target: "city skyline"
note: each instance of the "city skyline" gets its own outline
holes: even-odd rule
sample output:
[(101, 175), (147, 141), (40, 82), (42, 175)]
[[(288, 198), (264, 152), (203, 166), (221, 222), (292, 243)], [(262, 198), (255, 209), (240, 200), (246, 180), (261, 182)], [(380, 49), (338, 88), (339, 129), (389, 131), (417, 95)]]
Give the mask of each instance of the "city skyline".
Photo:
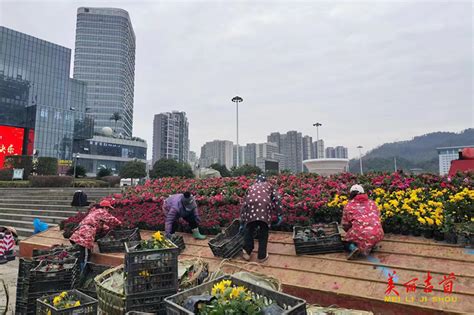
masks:
[[(313, 122), (321, 121), (320, 138), (326, 140), (325, 146), (342, 145), (349, 148), (349, 157), (358, 157), (356, 146), (362, 145), (365, 152), (383, 143), (407, 139), (433, 131), (460, 131), (473, 125), (471, 81), (472, 53), (469, 3), (429, 3), (307, 4), (266, 6), (263, 2), (253, 6), (243, 3), (232, 3), (225, 7), (216, 3), (133, 3), (128, 1), (91, 3), (82, 1), (70, 3), (1, 2), (2, 25), (75, 50), (75, 18), (78, 7), (85, 6), (118, 7), (130, 12), (137, 38), (137, 57), (135, 91), (134, 135), (152, 142), (152, 124), (148, 112), (185, 111), (193, 123), (189, 133), (193, 150), (198, 152), (201, 145), (215, 138), (235, 139), (235, 107), (230, 100), (236, 94), (245, 98), (240, 107), (240, 143), (257, 143), (265, 141), (265, 135), (275, 130), (297, 130), (316, 139)], [(260, 118), (269, 113), (273, 117), (263, 124)], [(319, 40), (307, 42), (310, 33)], [(223, 26), (217, 29), (212, 26), (222, 22)], [(274, 39), (269, 50), (267, 39)], [(201, 14), (191, 14), (199, 7)], [(235, 44), (241, 48), (236, 55)], [(447, 121), (445, 117), (460, 117)]]

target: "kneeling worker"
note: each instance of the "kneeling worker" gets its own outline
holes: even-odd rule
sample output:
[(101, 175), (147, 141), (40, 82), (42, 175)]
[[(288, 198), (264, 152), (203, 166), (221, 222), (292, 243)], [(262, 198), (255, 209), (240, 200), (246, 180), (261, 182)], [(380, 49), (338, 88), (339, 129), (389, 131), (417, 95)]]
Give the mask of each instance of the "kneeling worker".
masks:
[(201, 234), (200, 234), (198, 226), (200, 219), (198, 213), (197, 205), (194, 198), (190, 192), (185, 192), (181, 194), (170, 195), (164, 202), (163, 209), (166, 213), (165, 226), (165, 232), (167, 237), (175, 233), (178, 223), (179, 218), (183, 218), (184, 220), (188, 222), (192, 230), (192, 234), (195, 239), (203, 240), (207, 237)]

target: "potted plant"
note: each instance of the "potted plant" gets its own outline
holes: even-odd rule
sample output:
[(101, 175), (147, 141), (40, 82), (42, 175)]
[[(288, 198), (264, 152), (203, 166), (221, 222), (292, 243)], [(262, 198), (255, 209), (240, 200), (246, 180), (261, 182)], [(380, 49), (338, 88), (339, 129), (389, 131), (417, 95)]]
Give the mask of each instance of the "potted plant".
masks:
[(457, 244), (463, 246), (467, 246), (469, 242), (468, 233), (468, 227), (466, 223), (458, 223), (456, 224), (455, 225), (455, 229), (457, 240)]
[(448, 213), (445, 217), (445, 219), (441, 230), (444, 234), (444, 238), (446, 242), (451, 244), (455, 244), (457, 240), (456, 234), (454, 230), (454, 224), (452, 216)]
[(442, 229), (436, 228), (433, 233), (434, 239), (437, 241), (443, 241), (444, 239), (444, 233), (440, 230)]

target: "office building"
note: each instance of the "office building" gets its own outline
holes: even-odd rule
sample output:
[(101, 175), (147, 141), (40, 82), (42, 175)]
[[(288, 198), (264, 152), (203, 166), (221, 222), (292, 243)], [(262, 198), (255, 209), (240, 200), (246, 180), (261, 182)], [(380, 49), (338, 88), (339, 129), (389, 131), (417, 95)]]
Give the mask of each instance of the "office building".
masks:
[(285, 134), (281, 134), (277, 132), (271, 134), (267, 137), (267, 141), (273, 143), (277, 145), (279, 149), (279, 153), (285, 157), (284, 162), (281, 166), (279, 166), (281, 170), (288, 170), (294, 173), (299, 173), (303, 171), (303, 139), (302, 134), (296, 131), (289, 131)]
[[(87, 93), (87, 105), (90, 109), (89, 112), (95, 117), (95, 133), (100, 133), (103, 127), (111, 127), (116, 134), (128, 137), (132, 137), (133, 119), (135, 60), (135, 36), (128, 12), (122, 9), (110, 8), (98, 8), (82, 7), (77, 10), (74, 68), (74, 78), (86, 82), (88, 86)], [(114, 113), (118, 113), (121, 118), (117, 120), (110, 120)]]
[(245, 149), (245, 164), (249, 165), (256, 166), (257, 150), (257, 144), (255, 143), (249, 143), (251, 144), (246, 144)]
[(71, 49), (4, 27), (0, 27), (0, 80), (1, 89), (0, 124), (25, 129), (25, 147), (33, 148), (39, 156), (55, 157), (61, 160), (71, 160), (73, 151), (73, 141), (93, 137), (93, 118), (87, 114), (86, 97), (86, 83), (70, 78)]
[(188, 162), (193, 170), (193, 172), (196, 168), (199, 162), (197, 156), (196, 152), (192, 151), (189, 151), (188, 160)]
[(162, 158), (173, 159), (182, 162), (188, 163), (189, 159), (189, 124), (185, 112), (172, 111), (172, 112), (161, 113), (154, 116), (153, 127), (153, 153), (152, 162), (154, 163)]
[(327, 147), (325, 150), (325, 157), (328, 158), (336, 158), (336, 152), (334, 147)]
[[(237, 150), (237, 145), (234, 145), (233, 150), (233, 166), (239, 167), (245, 164), (246, 164), (245, 157), (245, 146), (241, 146), (239, 145)], [(239, 154), (239, 165), (237, 165), (237, 154)]]
[(200, 161), (200, 167), (208, 167), (211, 165), (216, 163), (221, 165), (225, 165), (229, 170), (233, 165), (233, 142), (226, 140), (213, 140), (215, 141), (205, 143), (201, 148)]
[(336, 158), (340, 158), (347, 159), (348, 157), (348, 149), (346, 147), (342, 146), (336, 146), (335, 149), (335, 156)]
[(303, 144), (303, 160), (305, 160), (312, 159), (313, 157), (312, 152), (313, 154), (313, 146), (312, 137), (310, 136), (305, 136), (302, 138)]
[(313, 151), (312, 155), (314, 159), (321, 159), (325, 157), (324, 141), (323, 139), (319, 139), (318, 141), (313, 142), (313, 148), (312, 146)]
[(468, 145), (464, 146), (460, 146), (444, 147), (437, 148), (438, 155), (439, 161), (439, 174), (442, 175), (447, 175), (451, 166), (451, 161), (459, 159), (459, 153), (463, 148), (474, 147), (474, 145)]

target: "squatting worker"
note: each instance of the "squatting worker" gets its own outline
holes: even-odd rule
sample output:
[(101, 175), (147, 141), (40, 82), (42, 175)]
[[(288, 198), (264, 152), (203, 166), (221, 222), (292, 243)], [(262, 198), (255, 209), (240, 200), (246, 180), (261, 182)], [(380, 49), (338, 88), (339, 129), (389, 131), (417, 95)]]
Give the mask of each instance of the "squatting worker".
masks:
[(194, 198), (190, 192), (183, 192), (185, 193), (172, 195), (165, 200), (163, 205), (163, 209), (166, 214), (165, 225), (165, 230), (167, 238), (172, 234), (174, 234), (178, 226), (178, 222), (179, 218), (183, 218), (186, 222), (187, 221), (192, 230), (192, 234), (195, 239), (203, 240), (207, 237), (199, 233), (199, 228), (200, 218), (198, 214), (198, 210), (197, 205)]
[(91, 209), (87, 215), (79, 224), (70, 238), (70, 243), (80, 246), (81, 250), (81, 256), (79, 259), (83, 266), (88, 260), (89, 253), (93, 248), (96, 235), (99, 231), (108, 231), (122, 224), (122, 222), (109, 213), (108, 209), (114, 209), (109, 200), (102, 200), (99, 204), (98, 208), (95, 207)]
[(374, 201), (370, 200), (361, 185), (353, 185), (350, 189), (350, 199), (343, 211), (342, 220), (341, 224), (346, 232), (345, 241), (349, 243), (349, 248), (350, 252), (347, 259), (353, 259), (360, 255), (368, 255), (374, 246), (383, 239), (384, 234), (380, 219), (380, 213), (378, 208)]
[(243, 231), (245, 240), (242, 255), (246, 261), (250, 261), (250, 256), (254, 248), (254, 233), (258, 227), (260, 230), (258, 236), (259, 247), (258, 250), (258, 262), (263, 263), (268, 259), (267, 247), (269, 232), (269, 226), (272, 220), (272, 211), (276, 210), (278, 218), (277, 226), (281, 224), (282, 218), (281, 200), (276, 188), (268, 183), (265, 176), (259, 175), (255, 183), (248, 190), (244, 198), (241, 210), (241, 231)]

